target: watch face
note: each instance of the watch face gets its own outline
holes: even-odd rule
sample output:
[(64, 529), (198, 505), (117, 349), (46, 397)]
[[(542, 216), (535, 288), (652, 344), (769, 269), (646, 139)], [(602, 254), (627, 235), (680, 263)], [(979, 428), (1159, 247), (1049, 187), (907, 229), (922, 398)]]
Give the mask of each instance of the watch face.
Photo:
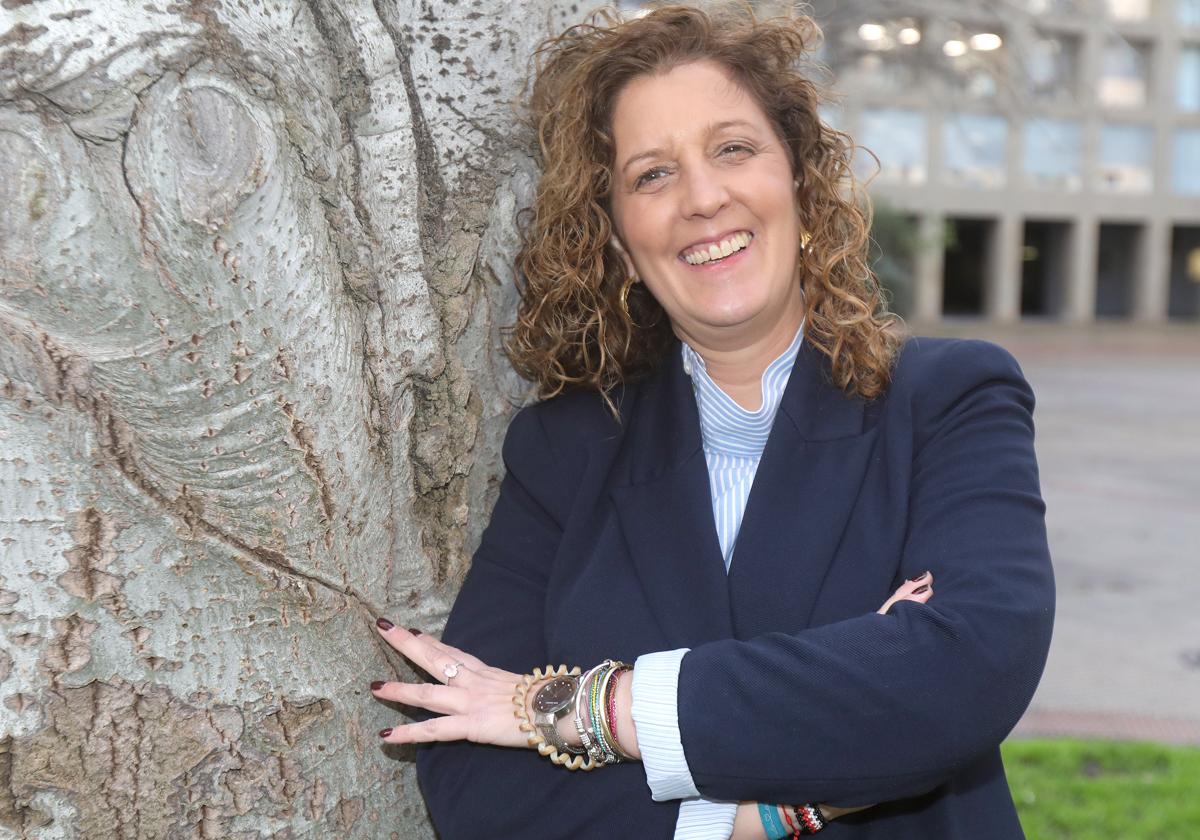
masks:
[(576, 690), (577, 680), (572, 677), (560, 677), (553, 680), (541, 688), (535, 696), (532, 705), (535, 712), (548, 714), (557, 711), (573, 698)]

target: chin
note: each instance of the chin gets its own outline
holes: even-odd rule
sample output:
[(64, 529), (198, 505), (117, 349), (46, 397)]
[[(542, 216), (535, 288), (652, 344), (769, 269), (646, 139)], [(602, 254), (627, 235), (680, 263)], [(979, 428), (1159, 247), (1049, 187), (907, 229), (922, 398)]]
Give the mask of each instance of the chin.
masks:
[(706, 307), (704, 314), (706, 322), (714, 326), (737, 326), (751, 321), (763, 312), (767, 307), (763, 302), (747, 300), (743, 297), (733, 300), (729, 300)]
[(755, 313), (739, 308), (706, 313), (699, 320), (706, 326), (713, 329), (734, 329), (743, 326), (753, 320)]

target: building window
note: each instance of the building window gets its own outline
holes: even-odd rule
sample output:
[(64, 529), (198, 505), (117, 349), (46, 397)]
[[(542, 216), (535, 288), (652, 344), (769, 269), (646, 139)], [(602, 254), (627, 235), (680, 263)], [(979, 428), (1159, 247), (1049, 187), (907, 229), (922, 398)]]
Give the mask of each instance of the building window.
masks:
[(960, 114), (947, 114), (943, 126), (943, 154), (946, 180), (951, 183), (967, 186), (992, 188), (1001, 187), (1005, 183), (1006, 167), (1007, 122), (1003, 117), (992, 115)]
[(1134, 44), (1120, 38), (1113, 38), (1106, 44), (1102, 59), (1102, 69), (1098, 80), (1097, 99), (1102, 106), (1113, 108), (1136, 108), (1145, 106), (1149, 99), (1149, 81), (1150, 51), (1149, 46)]
[(1071, 36), (1041, 34), (1030, 42), (1026, 67), (1026, 77), (1029, 93), (1034, 97), (1043, 101), (1054, 101), (1071, 102), (1075, 100), (1078, 87), (1079, 38)]
[(1200, 195), (1200, 167), (1196, 163), (1200, 158), (1200, 129), (1178, 129), (1174, 135), (1172, 188), (1177, 194)]
[(1151, 17), (1153, 9), (1153, 0), (1106, 0), (1108, 14), (1113, 20), (1122, 21), (1144, 21)]
[(1080, 11), (1078, 0), (1023, 0), (1017, 5), (1029, 13), (1038, 15), (1047, 14), (1067, 14)]
[(986, 100), (996, 96), (999, 88), (997, 80), (1004, 78), (1008, 57), (1008, 48), (1003, 37), (994, 30), (970, 30), (956, 24), (949, 27), (948, 36), (941, 44), (941, 50), (950, 72), (949, 81), (951, 88), (964, 97), (976, 100)]
[(1200, 47), (1193, 46), (1181, 49), (1177, 69), (1176, 100), (1177, 107), (1182, 111), (1193, 112), (1200, 111)]
[(1026, 123), (1024, 135), (1024, 169), (1028, 183), (1035, 186), (1078, 191), (1081, 186), (1081, 156), (1082, 134), (1081, 125), (1077, 121), (1042, 118), (1034, 118)]
[(916, 83), (919, 73), (919, 57), (922, 29), (917, 21), (907, 18), (844, 25), (830, 30), (823, 44), (825, 51), (824, 61), (838, 74), (839, 87), (848, 90), (866, 90), (887, 93), (910, 89)]
[(1176, 0), (1176, 9), (1178, 22), (1186, 26), (1191, 26), (1200, 27), (1200, 0)]
[[(875, 153), (880, 160), (879, 181), (919, 184), (926, 181), (927, 174), (926, 151), (926, 121), (923, 114), (915, 110), (886, 109), (864, 109), (861, 113), (858, 143)], [(874, 162), (869, 156), (861, 152), (855, 155), (855, 169), (862, 177), (870, 177), (874, 172)]]
[(1120, 192), (1149, 192), (1153, 185), (1154, 134), (1149, 126), (1108, 124), (1101, 127), (1096, 188), (1101, 191)]

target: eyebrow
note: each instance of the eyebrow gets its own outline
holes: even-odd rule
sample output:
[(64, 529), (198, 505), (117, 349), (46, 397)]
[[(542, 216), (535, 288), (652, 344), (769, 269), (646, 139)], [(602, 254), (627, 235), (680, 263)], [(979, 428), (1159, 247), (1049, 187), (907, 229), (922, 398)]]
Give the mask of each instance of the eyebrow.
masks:
[[(709, 126), (706, 132), (708, 137), (730, 128), (741, 127), (754, 127), (748, 121), (739, 119), (722, 121)], [(634, 163), (646, 159), (661, 157), (664, 153), (664, 149), (656, 147), (636, 154), (629, 158), (621, 168), (622, 173), (626, 172)]]

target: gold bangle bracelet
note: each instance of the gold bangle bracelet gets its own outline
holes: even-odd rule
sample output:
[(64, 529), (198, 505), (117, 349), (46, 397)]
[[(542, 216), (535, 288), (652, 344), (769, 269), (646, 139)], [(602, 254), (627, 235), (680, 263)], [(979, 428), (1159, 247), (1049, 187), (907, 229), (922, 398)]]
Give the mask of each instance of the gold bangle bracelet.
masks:
[(613, 733), (612, 722), (609, 717), (607, 705), (604, 701), (604, 696), (607, 692), (609, 682), (613, 679), (617, 679), (620, 672), (633, 669), (628, 663), (617, 661), (616, 666), (606, 677), (601, 687), (604, 712), (602, 716), (602, 723), (604, 732), (620, 761), (634, 761), (634, 757), (624, 750)]
[(579, 770), (590, 771), (599, 766), (589, 755), (586, 759), (581, 755), (570, 756), (562, 754), (554, 745), (548, 743), (543, 735), (529, 720), (527, 709), (527, 695), (533, 684), (547, 678), (566, 676), (580, 676), (581, 670), (578, 666), (568, 670), (564, 664), (555, 668), (548, 664), (545, 669), (535, 668), (532, 673), (524, 675), (521, 682), (516, 685), (514, 694), (512, 699), (515, 707), (514, 716), (518, 719), (520, 732), (526, 733), (529, 746), (535, 748), (541, 756), (550, 758), (551, 762), (572, 771)]

